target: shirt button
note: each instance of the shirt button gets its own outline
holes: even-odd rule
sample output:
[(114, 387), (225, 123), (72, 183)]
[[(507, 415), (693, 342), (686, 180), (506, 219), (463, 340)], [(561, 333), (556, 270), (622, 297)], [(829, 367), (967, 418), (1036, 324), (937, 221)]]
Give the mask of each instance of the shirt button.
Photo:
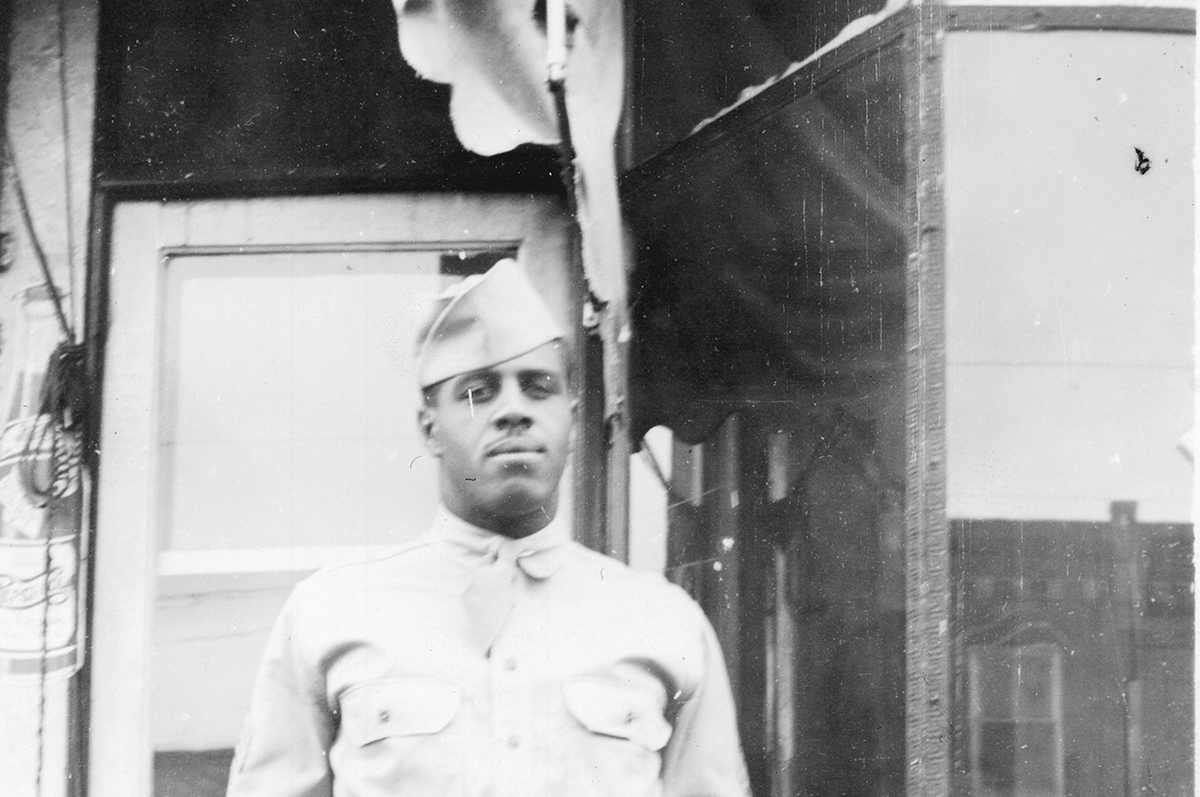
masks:
[(384, 710), (379, 713), (378, 717), (380, 722), (387, 724), (390, 720), (390, 711)]
[(509, 657), (504, 662), (504, 668), (508, 671), (514, 671), (517, 667), (517, 661), (513, 658)]
[(509, 737), (507, 741), (507, 744), (510, 749), (515, 749), (519, 747), (520, 743), (520, 738), (514, 735)]

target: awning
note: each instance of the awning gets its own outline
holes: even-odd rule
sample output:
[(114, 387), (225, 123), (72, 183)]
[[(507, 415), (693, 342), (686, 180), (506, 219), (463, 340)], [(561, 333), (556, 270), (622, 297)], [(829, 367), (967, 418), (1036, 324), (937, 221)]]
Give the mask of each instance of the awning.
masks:
[(885, 383), (902, 389), (907, 221), (904, 93), (897, 26), (882, 25), (856, 41), (781, 78), (628, 175), (622, 184), (625, 209), (638, 238), (637, 261), (631, 281), (632, 342), (630, 380), (634, 439), (659, 423), (670, 427), (684, 442), (699, 442), (729, 413), (768, 402), (836, 402), (849, 408)]

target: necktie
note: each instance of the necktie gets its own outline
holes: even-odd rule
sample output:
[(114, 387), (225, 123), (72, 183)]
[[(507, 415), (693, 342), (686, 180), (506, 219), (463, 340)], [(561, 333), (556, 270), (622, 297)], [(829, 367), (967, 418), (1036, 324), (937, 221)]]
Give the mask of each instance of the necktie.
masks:
[(489, 654), (494, 643), (516, 604), (518, 587), (518, 572), (515, 559), (505, 546), (500, 546), (494, 553), (489, 553), (484, 563), (479, 567), (465, 593), (463, 598), (470, 622), (471, 637), (485, 657)]

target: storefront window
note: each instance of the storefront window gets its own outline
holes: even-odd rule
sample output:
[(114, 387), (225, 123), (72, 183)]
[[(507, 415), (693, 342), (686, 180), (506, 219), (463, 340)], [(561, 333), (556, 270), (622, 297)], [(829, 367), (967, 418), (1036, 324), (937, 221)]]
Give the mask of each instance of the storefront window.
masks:
[(756, 795), (896, 795), (905, 790), (905, 474), (906, 170), (904, 50), (893, 27), (819, 65), (781, 77), (633, 177), (629, 200), (642, 246), (634, 283), (631, 376), (635, 430), (661, 422), (675, 431), (666, 573), (700, 601), (715, 624), (736, 686), (741, 735)]
[[(1192, 793), (1191, 580), (1193, 466), (1189, 449), (1194, 400), (1193, 37), (1159, 32), (1070, 31), (1031, 33), (978, 30), (948, 34), (944, 54), (946, 262), (946, 510), (952, 534), (954, 701), (953, 744), (954, 794), (1095, 797), (1150, 793), (1180, 795)], [(1002, 641), (1027, 627), (1050, 628), (1057, 642), (1029, 647)]]

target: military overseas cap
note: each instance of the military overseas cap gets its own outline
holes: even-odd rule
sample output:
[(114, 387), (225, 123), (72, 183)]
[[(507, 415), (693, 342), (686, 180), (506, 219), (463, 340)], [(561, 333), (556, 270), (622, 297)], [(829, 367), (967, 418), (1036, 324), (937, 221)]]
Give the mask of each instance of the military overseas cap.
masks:
[(564, 337), (565, 333), (520, 266), (513, 259), (505, 259), (498, 262), (484, 274), (468, 277), (442, 295), (423, 334), (418, 336), (416, 371), (419, 389), (424, 389), (453, 376), (487, 368), (525, 354), (547, 343)]

